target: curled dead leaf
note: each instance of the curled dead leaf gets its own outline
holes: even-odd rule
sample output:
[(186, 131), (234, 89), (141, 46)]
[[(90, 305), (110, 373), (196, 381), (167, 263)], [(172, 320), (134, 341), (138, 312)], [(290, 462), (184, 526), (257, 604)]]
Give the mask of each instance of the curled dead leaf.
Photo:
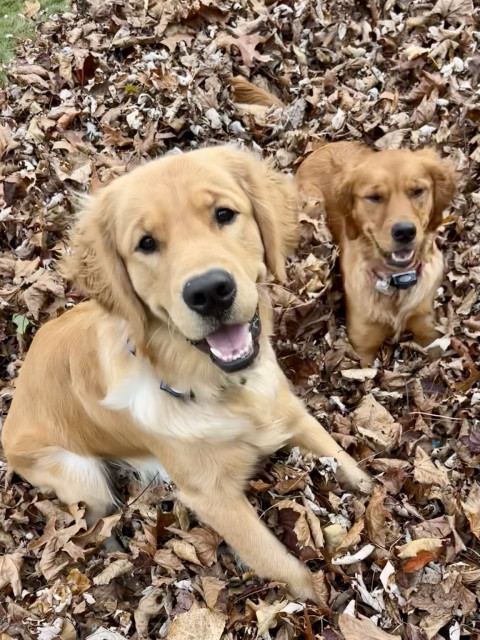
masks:
[(10, 585), (15, 596), (19, 597), (22, 590), (22, 584), (20, 575), (23, 565), (23, 556), (19, 553), (16, 552), (11, 554), (5, 554), (0, 557), (0, 589), (3, 589), (5, 586)]
[(107, 566), (103, 571), (93, 578), (93, 583), (96, 585), (105, 585), (110, 583), (114, 579), (132, 571), (133, 565), (129, 560), (125, 559), (118, 559)]
[(158, 615), (164, 609), (163, 596), (163, 590), (157, 587), (154, 587), (140, 599), (138, 606), (134, 613), (134, 617), (136, 626), (136, 630), (140, 638), (149, 638), (149, 624), (151, 618)]
[(226, 613), (226, 599), (221, 597), (222, 595), (226, 596), (226, 582), (215, 577), (211, 576), (207, 576), (201, 578), (204, 599), (209, 609), (223, 613)]
[(375, 486), (373, 494), (366, 509), (365, 516), (365, 520), (369, 539), (375, 544), (381, 547), (385, 547), (387, 534), (387, 520), (392, 519), (392, 513), (383, 505), (386, 497), (386, 489), (383, 487)]
[(366, 437), (376, 449), (389, 451), (398, 443), (402, 430), (401, 425), (395, 421), (389, 412), (381, 405), (377, 401), (371, 393), (364, 397), (352, 416), (354, 426), (358, 432)]
[(166, 547), (171, 549), (181, 560), (195, 564), (201, 566), (202, 564), (198, 557), (194, 546), (188, 542), (183, 540), (172, 539), (166, 542)]

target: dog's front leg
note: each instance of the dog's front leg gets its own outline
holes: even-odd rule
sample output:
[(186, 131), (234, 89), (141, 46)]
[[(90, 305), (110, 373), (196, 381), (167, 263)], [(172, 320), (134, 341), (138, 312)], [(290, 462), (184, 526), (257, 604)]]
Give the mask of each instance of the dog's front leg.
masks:
[(218, 487), (205, 495), (196, 492), (180, 490), (179, 497), (189, 507), (196, 512), (200, 519), (217, 531), (238, 554), (259, 576), (287, 583), (292, 595), (303, 600), (307, 599), (316, 600), (312, 582), (312, 577), (307, 567), (290, 553), (259, 519), (253, 508), (243, 494)]
[[(436, 339), (442, 336), (435, 328), (435, 323), (433, 313), (429, 309), (423, 313), (419, 312), (409, 318), (407, 322), (407, 329), (412, 332), (414, 338), (417, 343), (424, 347), (432, 343)], [(440, 354), (437, 349), (438, 357), (440, 357)]]
[(349, 309), (347, 312), (347, 331), (349, 339), (358, 355), (362, 367), (368, 367), (373, 364), (381, 346), (388, 336), (392, 333), (391, 329), (382, 323), (370, 321), (368, 318), (362, 317), (361, 311), (356, 309)]
[(337, 460), (340, 466), (337, 471), (337, 477), (340, 483), (345, 484), (351, 488), (357, 488), (366, 493), (372, 491), (372, 479), (368, 473), (359, 468), (357, 463), (307, 411), (301, 401), (289, 392), (284, 413), (288, 418), (287, 424), (292, 434), (290, 441), (292, 445), (308, 450), (321, 457), (331, 457)]

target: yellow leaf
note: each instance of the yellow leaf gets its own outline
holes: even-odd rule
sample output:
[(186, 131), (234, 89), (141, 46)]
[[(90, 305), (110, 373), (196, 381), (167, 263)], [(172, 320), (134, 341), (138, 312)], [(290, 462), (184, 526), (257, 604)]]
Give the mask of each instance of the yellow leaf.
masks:
[(437, 538), (422, 538), (420, 539), (414, 540), (398, 547), (399, 552), (398, 557), (404, 559), (414, 557), (421, 551), (435, 552), (441, 547), (443, 543), (441, 539)]

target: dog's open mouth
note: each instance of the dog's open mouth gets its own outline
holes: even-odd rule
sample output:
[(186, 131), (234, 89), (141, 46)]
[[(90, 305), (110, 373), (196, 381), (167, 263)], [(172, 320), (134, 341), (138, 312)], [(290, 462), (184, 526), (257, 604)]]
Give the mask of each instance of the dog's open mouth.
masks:
[(397, 267), (403, 268), (408, 267), (411, 263), (415, 255), (415, 251), (413, 247), (412, 249), (407, 249), (395, 251), (387, 254), (386, 259), (387, 263), (392, 266)]
[(222, 325), (219, 329), (206, 336), (204, 340), (192, 342), (192, 344), (205, 353), (209, 354), (212, 362), (228, 373), (239, 371), (249, 366), (254, 360), (258, 354), (259, 348), (259, 338), (261, 330), (259, 317), (257, 311), (253, 319), (248, 323)]

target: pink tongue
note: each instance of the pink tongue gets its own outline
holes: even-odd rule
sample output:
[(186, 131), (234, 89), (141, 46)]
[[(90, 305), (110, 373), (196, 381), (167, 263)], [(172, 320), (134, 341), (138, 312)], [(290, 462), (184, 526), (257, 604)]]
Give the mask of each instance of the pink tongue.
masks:
[(248, 323), (232, 325), (222, 326), (222, 328), (206, 337), (206, 340), (209, 346), (221, 352), (225, 356), (234, 355), (234, 353), (242, 351), (248, 345), (249, 327)]

